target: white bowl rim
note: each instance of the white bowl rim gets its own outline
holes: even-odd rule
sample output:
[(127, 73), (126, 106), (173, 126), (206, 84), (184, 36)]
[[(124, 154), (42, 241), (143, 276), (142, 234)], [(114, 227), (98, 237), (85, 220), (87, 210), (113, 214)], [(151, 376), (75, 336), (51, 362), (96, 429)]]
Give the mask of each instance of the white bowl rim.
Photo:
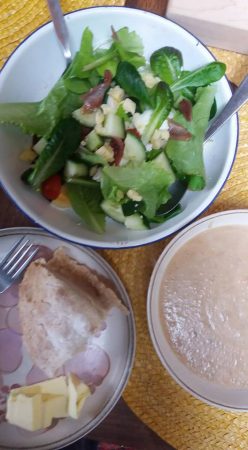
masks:
[[(60, 232), (56, 232), (54, 227), (50, 226), (43, 222), (43, 220), (34, 219), (31, 214), (18, 205), (14, 197), (8, 191), (1, 179), (0, 180), (0, 186), (6, 194), (12, 201), (16, 207), (23, 215), (46, 231), (68, 242), (86, 246), (97, 249), (98, 248), (113, 249), (132, 248), (151, 244), (174, 235), (182, 230), (192, 223), (211, 206), (222, 190), (228, 179), (233, 167), (237, 155), (239, 140), (239, 122), (238, 113), (235, 113), (236, 124), (236, 138), (235, 147), (232, 160), (228, 171), (225, 178), (214, 196), (203, 208), (199, 207), (196, 212), (197, 213), (192, 214), (190, 221), (181, 225), (175, 230), (173, 230), (168, 233), (164, 232), (162, 236), (153, 236), (151, 239), (148, 237), (144, 239), (138, 238), (129, 243), (128, 241), (116, 241), (105, 243), (96, 241), (89, 239), (88, 240), (70, 237), (69, 233)], [(85, 8), (80, 8), (64, 14), (64, 16), (68, 16), (73, 15), (79, 12), (95, 10), (103, 11), (109, 9), (114, 11), (120, 10), (132, 12), (142, 15), (154, 16), (172, 23), (177, 27), (183, 30), (197, 40), (211, 56), (215, 61), (216, 58), (206, 45), (195, 35), (187, 29), (173, 20), (149, 11), (122, 6), (104, 5), (106, 6), (93, 6)], [(49, 20), (35, 29), (24, 38), (11, 53), (6, 60), (0, 70), (0, 75), (16, 51), (30, 38), (41, 29), (46, 27), (53, 22)], [(232, 93), (231, 85), (226, 75), (223, 77), (226, 81), (230, 90), (230, 93)]]
[[(243, 214), (247, 217), (248, 215), (248, 208), (244, 209), (226, 210), (209, 215), (198, 220), (190, 224), (178, 233), (165, 247), (155, 264), (150, 280), (147, 295), (147, 318), (149, 333), (155, 351), (161, 363), (177, 384), (194, 397), (211, 406), (224, 410), (234, 412), (248, 412), (248, 403), (246, 407), (237, 407), (215, 401), (208, 398), (192, 388), (188, 386), (186, 382), (180, 377), (169, 363), (168, 363), (161, 350), (160, 345), (155, 335), (152, 317), (152, 292), (154, 288), (156, 275), (162, 261), (166, 256), (166, 255), (176, 244), (180, 242), (182, 238), (190, 232), (193, 228), (197, 229), (204, 223), (209, 223), (224, 216), (235, 216), (237, 217)], [(233, 388), (233, 391), (248, 393), (248, 388)], [(201, 380), (207, 384), (209, 384), (208, 380)], [(223, 386), (219, 387), (223, 389)]]

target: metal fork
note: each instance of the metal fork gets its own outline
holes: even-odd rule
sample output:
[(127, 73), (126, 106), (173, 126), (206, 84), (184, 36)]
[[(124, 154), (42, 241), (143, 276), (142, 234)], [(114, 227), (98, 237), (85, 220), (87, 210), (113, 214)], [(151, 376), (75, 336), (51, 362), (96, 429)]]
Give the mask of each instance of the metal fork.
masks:
[(3, 293), (22, 273), (37, 252), (38, 250), (38, 246), (31, 250), (33, 243), (27, 238), (23, 237), (16, 242), (7, 254), (0, 263), (0, 293)]

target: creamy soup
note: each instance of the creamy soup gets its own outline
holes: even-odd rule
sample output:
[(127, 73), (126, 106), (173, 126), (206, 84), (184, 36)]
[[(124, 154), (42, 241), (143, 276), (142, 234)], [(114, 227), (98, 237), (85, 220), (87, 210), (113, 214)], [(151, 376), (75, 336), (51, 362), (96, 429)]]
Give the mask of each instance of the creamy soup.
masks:
[(172, 348), (180, 359), (197, 374), (213, 382), (224, 384), (235, 387), (248, 387), (248, 226), (224, 226), (203, 232), (186, 243), (175, 255), (170, 262), (165, 272), (160, 290), (161, 319), (166, 336), (169, 340)]

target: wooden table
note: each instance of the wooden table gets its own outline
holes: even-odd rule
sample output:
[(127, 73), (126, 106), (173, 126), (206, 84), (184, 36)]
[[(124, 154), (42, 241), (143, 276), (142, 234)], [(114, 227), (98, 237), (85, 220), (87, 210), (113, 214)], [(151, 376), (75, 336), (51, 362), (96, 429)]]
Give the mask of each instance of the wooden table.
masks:
[[(173, 449), (161, 439), (150, 429), (136, 417), (126, 404), (122, 398), (110, 414), (100, 426), (87, 436), (92, 439), (135, 447), (136, 449), (149, 450), (167, 450)], [(1, 207), (0, 224), (0, 228), (27, 226), (34, 226), (35, 224), (20, 212), (17, 208), (7, 196), (0, 187), (0, 203)], [(167, 0), (126, 0), (126, 6), (149, 10), (160, 15), (164, 15), (166, 8)], [(75, 445), (66, 448), (75, 450), (80, 448), (80, 441)]]

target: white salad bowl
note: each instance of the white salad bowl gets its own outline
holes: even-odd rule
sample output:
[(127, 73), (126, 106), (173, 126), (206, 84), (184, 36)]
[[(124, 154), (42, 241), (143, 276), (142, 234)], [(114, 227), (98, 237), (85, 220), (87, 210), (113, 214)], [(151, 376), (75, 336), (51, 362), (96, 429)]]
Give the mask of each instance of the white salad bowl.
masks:
[[(42, 227), (63, 238), (78, 243), (94, 247), (117, 248), (133, 247), (157, 241), (181, 229), (193, 220), (207, 208), (219, 193), (229, 175), (236, 153), (238, 137), (238, 123), (237, 116), (233, 116), (204, 147), (204, 158), (206, 173), (206, 188), (198, 192), (187, 192), (181, 202), (182, 212), (164, 223), (143, 231), (135, 231), (127, 229), (120, 223), (108, 219), (105, 233), (101, 235), (89, 230), (70, 209), (62, 210), (54, 207), (43, 197), (29, 188), (21, 181), (20, 176), (28, 165), (19, 159), (20, 151), (30, 145), (31, 139), (12, 126), (0, 126), (0, 177), (3, 188), (22, 211)], [(122, 7), (96, 7), (68, 13), (65, 17), (69, 32), (73, 53), (78, 49), (83, 30), (87, 26), (92, 30), (94, 37), (94, 47), (103, 44), (110, 37), (112, 25), (117, 30), (124, 26), (136, 31), (143, 41), (145, 56), (148, 59), (152, 52), (164, 46), (173, 46), (182, 52), (185, 70), (195, 69), (213, 61), (214, 58), (207, 48), (195, 37), (180, 26), (166, 19), (148, 12)], [(5, 64), (0, 75), (0, 102), (12, 102), (39, 101), (46, 95), (65, 69), (65, 61), (55, 35), (52, 23), (48, 23), (31, 34), (12, 54)], [(218, 83), (216, 98), (218, 111), (224, 106), (232, 95), (228, 80), (224, 76)]]

